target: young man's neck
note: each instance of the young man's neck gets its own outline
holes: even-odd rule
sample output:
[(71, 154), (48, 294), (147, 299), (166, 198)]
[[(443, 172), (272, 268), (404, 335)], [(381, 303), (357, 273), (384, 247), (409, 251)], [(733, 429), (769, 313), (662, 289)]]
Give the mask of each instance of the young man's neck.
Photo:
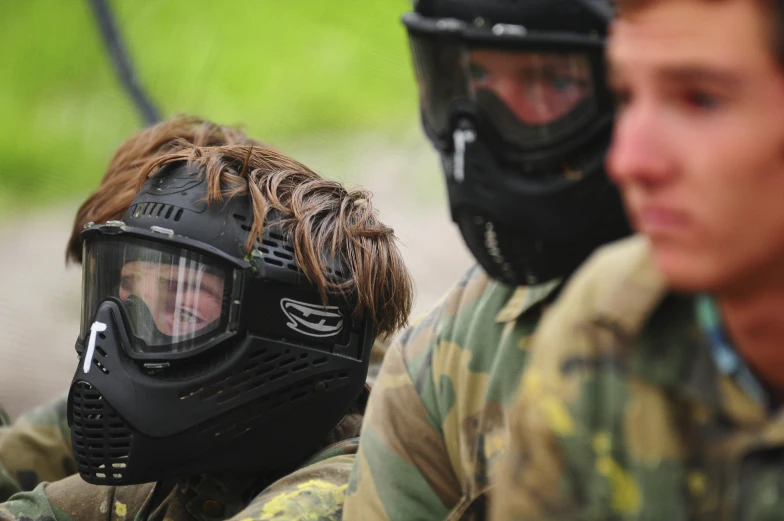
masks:
[(784, 403), (784, 277), (781, 282), (758, 287), (753, 291), (729, 292), (716, 295), (727, 332), (735, 347), (767, 387), (773, 391), (777, 402)]

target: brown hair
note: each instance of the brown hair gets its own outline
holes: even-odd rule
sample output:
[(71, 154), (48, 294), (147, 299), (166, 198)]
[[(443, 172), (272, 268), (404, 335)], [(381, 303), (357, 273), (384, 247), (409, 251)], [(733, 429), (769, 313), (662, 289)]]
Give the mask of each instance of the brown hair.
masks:
[[(165, 164), (185, 160), (201, 168), (208, 185), (208, 202), (213, 203), (228, 197), (247, 195), (252, 199), (254, 219), (245, 248), (250, 252), (256, 239), (260, 241), (266, 214), (272, 208), (283, 214), (283, 225), (293, 240), (295, 257), (304, 274), (325, 299), (327, 293), (352, 294), (357, 296), (356, 313), (366, 316), (376, 325), (379, 335), (388, 336), (405, 325), (412, 306), (413, 290), (411, 279), (395, 241), (393, 230), (379, 221), (369, 192), (359, 189), (349, 190), (337, 182), (324, 179), (304, 165), (261, 143), (247, 138), (237, 130), (192, 119), (179, 119), (158, 126), (188, 121), (186, 128), (205, 125), (206, 134), (188, 134), (183, 139), (170, 134), (166, 140), (152, 127), (126, 142), (115, 155), (100, 188), (81, 208), (74, 228), (88, 221), (101, 222), (105, 219), (120, 219), (145, 181)], [(345, 280), (335, 280), (328, 276), (328, 265), (333, 258), (339, 258), (347, 275)], [(94, 211), (100, 206), (90, 202), (101, 192), (106, 211)], [(123, 190), (114, 194), (103, 185), (115, 184)], [(130, 155), (131, 150), (138, 150), (146, 155), (138, 159)], [(160, 136), (157, 140), (146, 138), (145, 133)], [(113, 164), (116, 169), (115, 178), (111, 178)]]
[(248, 138), (238, 129), (218, 125), (193, 117), (177, 116), (139, 132), (122, 143), (112, 157), (99, 186), (80, 207), (76, 215), (71, 235), (66, 246), (66, 259), (81, 263), (82, 259), (82, 244), (78, 236), (87, 222), (101, 223), (111, 220), (121, 220), (138, 191), (139, 169), (150, 161), (180, 147), (185, 143), (200, 147), (253, 143), (259, 146), (264, 145)]
[[(766, 10), (764, 14), (769, 15), (765, 17), (768, 29), (772, 52), (781, 66), (784, 66), (784, 0), (754, 0), (760, 9)], [(622, 15), (644, 7), (661, 0), (610, 0), (618, 15)], [(703, 1), (711, 1), (716, 2), (722, 0), (700, 0)]]

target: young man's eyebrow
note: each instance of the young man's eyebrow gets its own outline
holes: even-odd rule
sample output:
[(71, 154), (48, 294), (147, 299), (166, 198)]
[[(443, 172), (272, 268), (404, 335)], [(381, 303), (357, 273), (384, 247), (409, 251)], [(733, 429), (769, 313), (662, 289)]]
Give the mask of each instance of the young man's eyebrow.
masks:
[(660, 78), (669, 82), (680, 83), (707, 83), (716, 84), (725, 88), (735, 88), (741, 81), (741, 77), (731, 72), (725, 71), (715, 68), (698, 65), (684, 65), (682, 66), (671, 66), (660, 69), (657, 74)]
[[(735, 88), (740, 84), (742, 77), (735, 73), (701, 65), (674, 65), (663, 67), (656, 71), (656, 75), (660, 79), (672, 83), (707, 83), (716, 84), (724, 88)], [(606, 75), (606, 82), (611, 88), (623, 82), (624, 75), (620, 69), (608, 60), (605, 65)]]

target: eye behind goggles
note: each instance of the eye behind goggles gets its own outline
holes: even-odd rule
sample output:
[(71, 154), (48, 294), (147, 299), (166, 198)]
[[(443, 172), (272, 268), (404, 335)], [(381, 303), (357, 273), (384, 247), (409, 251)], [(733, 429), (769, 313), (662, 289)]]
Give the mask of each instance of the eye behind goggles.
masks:
[(513, 160), (576, 140), (585, 132), (594, 132), (597, 124), (605, 125), (612, 114), (612, 100), (604, 82), (603, 37), (571, 33), (529, 32), (524, 27), (500, 24), (490, 27), (477, 27), (458, 20), (425, 18), (415, 13), (408, 13), (402, 18), (408, 30), (414, 67), (420, 89), (420, 101), (424, 127), (439, 148), (450, 150), (456, 121), (467, 116), (474, 119), (502, 141), (508, 158)]

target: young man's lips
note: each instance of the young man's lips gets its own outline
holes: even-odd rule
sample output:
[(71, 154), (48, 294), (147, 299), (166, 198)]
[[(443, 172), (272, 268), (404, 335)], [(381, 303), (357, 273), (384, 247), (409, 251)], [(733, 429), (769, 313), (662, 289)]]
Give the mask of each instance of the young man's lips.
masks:
[(642, 208), (637, 214), (637, 221), (641, 232), (646, 233), (651, 233), (673, 231), (687, 227), (689, 223), (687, 216), (682, 212), (662, 207), (655, 207), (651, 206)]

